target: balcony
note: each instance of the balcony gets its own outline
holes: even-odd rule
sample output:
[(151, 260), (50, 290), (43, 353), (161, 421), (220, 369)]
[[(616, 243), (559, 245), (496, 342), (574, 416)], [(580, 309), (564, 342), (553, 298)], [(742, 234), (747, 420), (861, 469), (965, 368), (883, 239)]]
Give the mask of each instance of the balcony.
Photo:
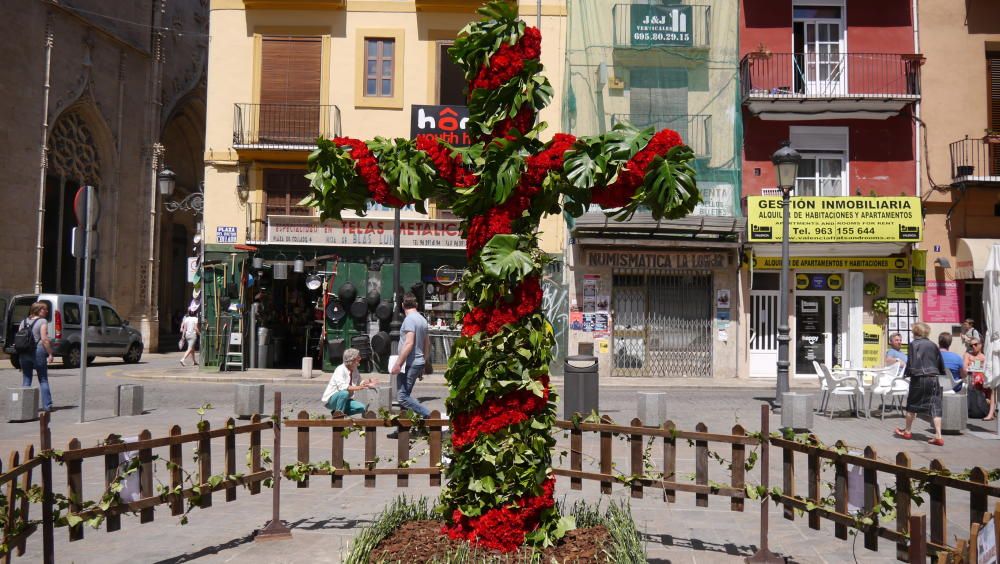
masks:
[(900, 113), (907, 105), (920, 100), (920, 67), (923, 61), (922, 55), (875, 53), (751, 53), (741, 60), (740, 68), (743, 102), (752, 114), (766, 120), (795, 120), (799, 121), (831, 119), (884, 119)]
[(950, 144), (951, 168), (951, 175), (954, 183), (1000, 185), (1000, 137), (993, 136), (981, 138), (967, 138)]
[[(293, 216), (306, 218), (319, 216), (316, 209), (310, 207), (297, 205), (306, 195), (306, 193), (293, 195), (289, 204), (276, 203), (272, 198), (270, 202), (254, 201), (249, 202), (246, 206), (246, 241), (250, 244), (265, 244), (269, 242), (268, 233), (269, 217), (276, 216), (286, 217)], [(265, 193), (264, 198), (268, 199)]]
[(674, 4), (665, 6), (636, 1), (632, 3), (615, 4), (612, 9), (614, 58), (615, 65), (654, 67), (688, 67), (706, 63), (704, 57), (710, 47), (711, 7), (707, 5)]
[(332, 105), (300, 104), (238, 104), (234, 107), (233, 147), (241, 151), (261, 150), (308, 151), (315, 149), (317, 137), (331, 137), (340, 135), (341, 129), (339, 107)]
[(711, 135), (712, 131), (710, 115), (677, 115), (655, 114), (611, 114), (611, 121), (612, 128), (616, 123), (627, 121), (640, 128), (653, 127), (657, 130), (670, 129), (677, 131), (688, 146), (694, 151), (696, 158), (709, 158), (711, 154)]

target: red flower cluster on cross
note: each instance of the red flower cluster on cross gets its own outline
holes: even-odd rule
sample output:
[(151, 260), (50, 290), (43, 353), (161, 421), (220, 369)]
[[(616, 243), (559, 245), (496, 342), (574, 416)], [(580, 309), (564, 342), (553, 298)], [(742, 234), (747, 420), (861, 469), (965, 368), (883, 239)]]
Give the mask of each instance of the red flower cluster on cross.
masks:
[(450, 156), (450, 150), (443, 146), (434, 138), (430, 136), (421, 136), (416, 139), (416, 148), (426, 153), (439, 176), (454, 188), (464, 188), (476, 184), (477, 180), (476, 175), (465, 167), (461, 155)]
[(522, 498), (512, 505), (487, 511), (478, 517), (467, 517), (457, 508), (452, 515), (453, 524), (444, 526), (441, 530), (454, 540), (464, 540), (491, 549), (503, 552), (511, 552), (518, 549), (524, 542), (527, 532), (535, 529), (538, 525), (542, 511), (554, 507), (554, 496), (555, 478), (550, 478), (541, 484), (541, 495)]
[(529, 277), (516, 287), (507, 298), (502, 298), (494, 307), (475, 307), (463, 317), (462, 335), (468, 337), (473, 336), (484, 331), (489, 335), (494, 335), (500, 331), (504, 325), (515, 323), (520, 320), (535, 312), (540, 308), (542, 300), (542, 291), (538, 277)]
[(539, 59), (541, 47), (541, 35), (539, 29), (532, 27), (528, 27), (521, 38), (513, 45), (505, 43), (490, 57), (487, 64), (481, 67), (476, 77), (470, 84), (470, 91), (477, 89), (497, 89), (519, 74), (524, 68), (526, 60)]
[(362, 141), (347, 137), (336, 137), (331, 140), (337, 145), (350, 148), (349, 154), (355, 163), (355, 169), (362, 181), (366, 183), (369, 192), (374, 200), (380, 204), (392, 207), (402, 207), (405, 203), (391, 194), (391, 190), (388, 184), (382, 177), (377, 160), (367, 144)]
[(543, 395), (539, 396), (529, 390), (519, 390), (498, 398), (492, 398), (483, 403), (480, 407), (473, 411), (456, 415), (451, 421), (452, 429), (452, 445), (456, 450), (460, 450), (473, 443), (482, 434), (492, 434), (505, 428), (525, 421), (533, 414), (541, 412), (549, 401), (550, 392), (549, 375), (543, 375), (537, 380), (543, 385)]
[(635, 194), (637, 189), (643, 182), (650, 164), (656, 156), (665, 156), (670, 149), (683, 143), (679, 134), (672, 130), (662, 130), (653, 135), (648, 145), (631, 158), (626, 165), (620, 172), (617, 181), (603, 188), (595, 188), (592, 193), (592, 202), (600, 205), (607, 210), (626, 206)]

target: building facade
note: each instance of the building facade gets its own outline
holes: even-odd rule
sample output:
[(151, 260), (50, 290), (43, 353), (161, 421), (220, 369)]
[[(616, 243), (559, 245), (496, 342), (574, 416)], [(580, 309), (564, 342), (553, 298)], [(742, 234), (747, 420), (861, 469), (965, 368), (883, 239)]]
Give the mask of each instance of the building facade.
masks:
[[(365, 297), (370, 294), (373, 305), (392, 299), (392, 271), (398, 267), (403, 290), (415, 290), (435, 331), (435, 363), (446, 362), (447, 340), (457, 335), (453, 315), (463, 300), (455, 284), (466, 263), (458, 218), (431, 205), (426, 214), (408, 208), (401, 212), (400, 265), (392, 263), (393, 211), (373, 205), (364, 218), (347, 214), (342, 221), (321, 221), (316, 210), (298, 205), (308, 189), (307, 158), (319, 136), (409, 138), (419, 131), (434, 131), (456, 144), (468, 143), (461, 118), (465, 100), (463, 75), (446, 54), (460, 30), (477, 17), (478, 2), (450, 0), (333, 0), (290, 2), (263, 0), (213, 0), (205, 162), (206, 198), (206, 319), (211, 340), (220, 341), (219, 311), (225, 311), (226, 300), (216, 300), (217, 280), (238, 277), (240, 288), (228, 298), (239, 305), (258, 301), (262, 318), (253, 325), (273, 330), (271, 359), (258, 359), (260, 366), (298, 365), (304, 356), (327, 359), (330, 341), (377, 334), (387, 328), (370, 314), (355, 317), (346, 332), (327, 324), (326, 307), (348, 281)], [(539, 119), (558, 122), (565, 12), (563, 2), (545, 0), (541, 9), (542, 61), (558, 95)], [(561, 256), (565, 231), (560, 218), (551, 218), (543, 226), (542, 250)], [(559, 281), (546, 284), (546, 302), (553, 313), (559, 305), (560, 270), (557, 262), (552, 268)], [(536, 1), (523, 1), (518, 10), (529, 25), (536, 25)], [(308, 288), (310, 274), (323, 279), (320, 287)]]
[(568, 21), (563, 129), (579, 136), (606, 133), (622, 122), (657, 130), (668, 128), (677, 131), (693, 151), (703, 203), (687, 218), (657, 222), (641, 211), (629, 221), (617, 222), (595, 207), (570, 225), (571, 238), (567, 253), (567, 275), (569, 294), (570, 354), (594, 354), (599, 360), (600, 376), (679, 378), (735, 378), (738, 370), (738, 336), (741, 331), (739, 269), (740, 246), (745, 224), (738, 207), (743, 141), (739, 85), (738, 4), (725, 0), (702, 0), (658, 4), (644, 1), (572, 0), (567, 3)]
[[(921, 0), (919, 4), (920, 48), (929, 54), (923, 73), (923, 98), (921, 116), (928, 158), (922, 170), (927, 216), (927, 291), (923, 300), (922, 316), (935, 330), (957, 332), (962, 319), (973, 318), (980, 333), (984, 331), (982, 304), (982, 284), (983, 270), (991, 245), (1000, 242), (1000, 5), (986, 0), (973, 0), (957, 5), (943, 0)], [(957, 353), (965, 351), (956, 338), (953, 348)]]
[(901, 332), (909, 342), (909, 326), (919, 315), (914, 287), (921, 284), (920, 266), (923, 235), (921, 215), (920, 138), (917, 126), (922, 98), (922, 63), (912, 0), (888, 0), (876, 3), (853, 0), (742, 0), (740, 18), (741, 87), (744, 127), (743, 194), (747, 211), (748, 225), (741, 305), (748, 322), (741, 336), (741, 364), (747, 377), (775, 378), (781, 244), (781, 194), (770, 155), (786, 140), (802, 156), (792, 198), (790, 248), (791, 373), (797, 378), (816, 379), (816, 363), (840, 366), (878, 365), (887, 333)]
[(0, 74), (4, 133), (0, 138), (0, 167), (6, 175), (0, 193), (5, 205), (0, 224), (7, 235), (0, 244), (0, 300), (13, 294), (37, 292), (81, 293), (83, 262), (71, 254), (72, 228), (77, 225), (72, 202), (80, 185), (94, 185), (100, 201), (96, 257), (93, 264), (92, 294), (108, 299), (142, 331), (147, 350), (157, 350), (160, 332), (173, 333), (172, 317), (187, 304), (183, 282), (196, 224), (195, 214), (166, 212), (156, 188), (156, 175), (166, 161), (178, 173), (178, 197), (196, 191), (201, 176), (204, 129), (204, 95), (208, 37), (207, 2), (198, 0), (145, 0), (116, 5), (112, 11), (105, 1), (7, 2), (0, 9), (0, 31), (5, 62)]

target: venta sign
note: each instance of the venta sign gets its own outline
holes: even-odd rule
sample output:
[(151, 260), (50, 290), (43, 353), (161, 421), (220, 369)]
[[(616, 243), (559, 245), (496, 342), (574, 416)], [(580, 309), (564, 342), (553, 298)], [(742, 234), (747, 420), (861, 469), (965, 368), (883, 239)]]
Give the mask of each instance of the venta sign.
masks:
[(467, 128), (469, 120), (469, 114), (467, 106), (449, 105), (412, 105), (411, 110), (411, 138), (415, 139), (428, 136), (445, 142), (455, 146), (467, 146), (472, 145), (472, 140)]

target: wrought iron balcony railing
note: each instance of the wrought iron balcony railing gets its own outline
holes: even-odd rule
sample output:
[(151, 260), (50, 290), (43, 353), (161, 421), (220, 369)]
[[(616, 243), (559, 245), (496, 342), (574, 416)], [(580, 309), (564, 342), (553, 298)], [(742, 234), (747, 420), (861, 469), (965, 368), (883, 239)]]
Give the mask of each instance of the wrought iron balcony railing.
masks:
[(923, 59), (921, 55), (878, 53), (751, 53), (741, 60), (741, 78), (743, 99), (822, 98), (918, 98), (920, 94), (920, 67)]
[(950, 144), (951, 168), (952, 179), (957, 182), (1000, 183), (1000, 136), (989, 136), (982, 138), (966, 138)]
[(657, 130), (670, 129), (677, 131), (681, 137), (694, 152), (696, 157), (703, 158), (711, 156), (711, 115), (679, 115), (633, 113), (629, 114), (611, 114), (611, 126), (621, 122), (627, 121), (640, 128), (653, 127)]
[(237, 103), (234, 109), (233, 143), (235, 148), (280, 149), (294, 150), (313, 148), (318, 137), (329, 137), (341, 135), (340, 109), (334, 105), (302, 104), (261, 104)]
[(612, 9), (613, 29), (613, 42), (615, 48), (648, 49), (652, 48), (671, 49), (706, 49), (710, 47), (711, 7), (707, 5), (674, 4), (668, 5), (658, 5), (637, 1), (632, 3), (622, 3), (614, 5)]
[[(291, 195), (288, 203), (282, 203), (278, 204), (255, 201), (248, 202), (246, 209), (246, 240), (251, 243), (268, 243), (268, 216), (295, 216), (312, 217), (318, 215), (316, 209), (311, 207), (297, 205), (307, 195), (304, 193)], [(264, 198), (268, 198), (265, 192)]]

